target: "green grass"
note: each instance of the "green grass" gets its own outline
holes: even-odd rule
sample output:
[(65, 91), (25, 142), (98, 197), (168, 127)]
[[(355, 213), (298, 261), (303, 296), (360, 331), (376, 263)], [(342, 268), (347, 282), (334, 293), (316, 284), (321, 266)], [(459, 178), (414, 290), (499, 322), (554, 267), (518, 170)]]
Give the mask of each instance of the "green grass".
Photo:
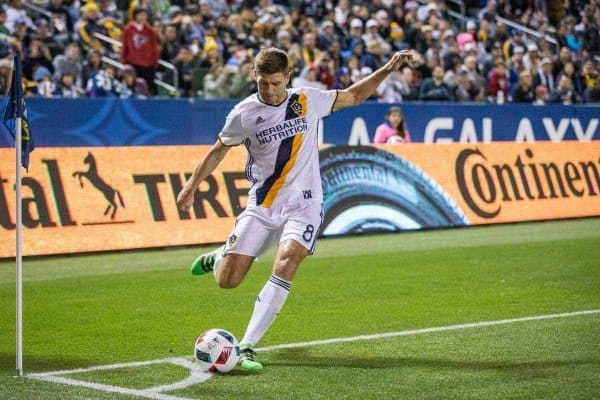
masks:
[[(600, 218), (321, 240), (317, 246), (317, 254), (303, 262), (283, 311), (263, 340), (261, 346), (337, 337), (342, 337), (600, 308)], [(169, 394), (190, 398), (333, 399), (405, 398), (410, 399), (592, 399), (600, 398), (600, 314), (551, 320), (522, 322), (506, 325), (260, 353), (267, 368), (257, 376), (237, 371)], [(256, 263), (241, 287), (228, 291), (217, 288), (212, 277), (192, 277), (187, 268), (199, 249), (183, 249), (25, 260), (24, 268), (24, 365), (27, 372), (52, 371), (98, 365), (190, 355), (196, 335), (209, 328), (224, 327), (241, 339), (256, 295), (269, 275), (272, 252)], [(14, 264), (0, 262), (0, 399), (123, 399), (131, 397), (52, 383), (14, 378)], [(171, 365), (159, 364), (135, 369), (130, 368), (74, 374), (68, 377), (136, 389), (172, 383), (187, 377), (187, 369)]]

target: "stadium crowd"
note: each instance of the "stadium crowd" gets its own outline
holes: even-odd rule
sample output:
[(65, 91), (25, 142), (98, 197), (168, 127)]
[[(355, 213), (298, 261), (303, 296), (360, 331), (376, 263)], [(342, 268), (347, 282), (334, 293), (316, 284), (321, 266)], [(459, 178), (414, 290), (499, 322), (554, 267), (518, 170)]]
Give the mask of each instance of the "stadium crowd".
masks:
[[(291, 86), (310, 86), (323, 89), (345, 88), (381, 66), (395, 50), (412, 49), (415, 61), (388, 77), (372, 100), (390, 103), (412, 100), (435, 101), (472, 101), (546, 103), (566, 104), (600, 102), (600, 0), (569, 0), (558, 2), (534, 0), (466, 0), (466, 19), (451, 18), (453, 2), (441, 0), (382, 0), (365, 1), (289, 0), (222, 1), (211, 0), (54, 0), (9, 0), (0, 9), (0, 92), (6, 93), (11, 79), (12, 55), (17, 49), (23, 53), (23, 82), (28, 95), (50, 97), (99, 97), (112, 96), (145, 98), (157, 95), (172, 95), (168, 85), (176, 85), (180, 96), (207, 98), (243, 98), (256, 90), (251, 75), (253, 58), (263, 46), (274, 46), (286, 50), (293, 60)], [(498, 16), (540, 33), (539, 38), (499, 22)], [(176, 74), (158, 59), (173, 64)], [(155, 84), (155, 77), (164, 83)]]

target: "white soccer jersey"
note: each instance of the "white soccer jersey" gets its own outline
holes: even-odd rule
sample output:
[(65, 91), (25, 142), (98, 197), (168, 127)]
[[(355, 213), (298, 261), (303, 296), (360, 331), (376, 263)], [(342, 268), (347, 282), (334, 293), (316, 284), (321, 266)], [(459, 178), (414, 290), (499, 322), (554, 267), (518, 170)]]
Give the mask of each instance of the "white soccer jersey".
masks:
[(312, 88), (287, 89), (287, 99), (276, 107), (263, 103), (255, 93), (234, 107), (227, 117), (225, 124), (219, 135), (220, 141), (225, 145), (230, 146), (244, 144), (248, 151), (248, 160), (246, 168), (246, 175), (252, 186), (249, 193), (249, 205), (258, 205), (268, 207), (310, 200), (322, 202), (322, 192), (318, 153), (318, 129), (319, 119), (330, 114), (337, 97), (337, 91), (324, 91)]

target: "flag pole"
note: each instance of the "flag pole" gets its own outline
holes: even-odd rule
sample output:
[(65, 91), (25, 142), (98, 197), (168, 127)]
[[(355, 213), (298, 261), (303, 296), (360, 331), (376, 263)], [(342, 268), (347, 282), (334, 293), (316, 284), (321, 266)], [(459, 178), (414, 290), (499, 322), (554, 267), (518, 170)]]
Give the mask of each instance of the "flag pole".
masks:
[(16, 372), (18, 377), (23, 376), (23, 337), (22, 314), (22, 223), (22, 192), (21, 194), (22, 184), (21, 154), (22, 144), (21, 140), (22, 134), (22, 122), (20, 117), (18, 117), (15, 124), (16, 154), (16, 246)]

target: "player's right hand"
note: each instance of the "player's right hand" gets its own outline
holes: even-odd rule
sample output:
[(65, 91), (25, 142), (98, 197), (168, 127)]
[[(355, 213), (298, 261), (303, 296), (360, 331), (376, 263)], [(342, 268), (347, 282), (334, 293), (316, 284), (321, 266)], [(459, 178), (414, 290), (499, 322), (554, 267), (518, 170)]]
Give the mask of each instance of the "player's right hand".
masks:
[(180, 192), (177, 197), (176, 203), (178, 208), (182, 211), (188, 211), (191, 207), (194, 201), (194, 191), (190, 190), (186, 187), (184, 187)]

